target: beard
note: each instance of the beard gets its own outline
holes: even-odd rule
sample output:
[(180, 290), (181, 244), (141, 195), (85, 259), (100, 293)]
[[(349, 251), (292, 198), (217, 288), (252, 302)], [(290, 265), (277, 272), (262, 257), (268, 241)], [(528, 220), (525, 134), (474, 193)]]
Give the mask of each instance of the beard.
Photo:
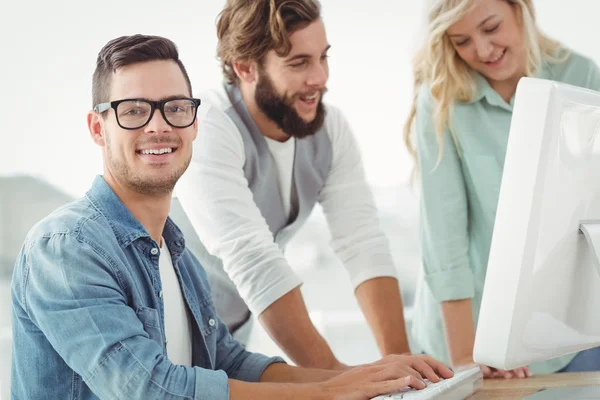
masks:
[(321, 99), (327, 90), (326, 88), (321, 89), (315, 118), (310, 123), (302, 119), (293, 106), (294, 102), (301, 94), (297, 94), (292, 96), (279, 95), (274, 87), (273, 82), (265, 71), (261, 68), (258, 73), (258, 79), (255, 91), (255, 101), (260, 110), (271, 120), (285, 133), (291, 137), (302, 138), (315, 134), (323, 125), (325, 118), (326, 111)]
[[(191, 161), (191, 153), (181, 166), (168, 173), (161, 171), (160, 167), (146, 171), (137, 171), (125, 162), (125, 160), (118, 158), (112, 150), (111, 140), (106, 140), (106, 149), (107, 165), (113, 176), (120, 182), (133, 191), (139, 194), (155, 197), (163, 197), (171, 194), (177, 182), (189, 165)], [(173, 140), (167, 137), (163, 137), (144, 144), (152, 144), (173, 143)], [(179, 140), (177, 151), (181, 151), (181, 141)]]

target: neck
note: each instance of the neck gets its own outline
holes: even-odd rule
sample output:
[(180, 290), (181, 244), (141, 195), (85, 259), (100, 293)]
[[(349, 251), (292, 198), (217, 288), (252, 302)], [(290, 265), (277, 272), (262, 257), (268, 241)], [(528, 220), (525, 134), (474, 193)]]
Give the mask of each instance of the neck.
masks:
[(117, 180), (109, 171), (105, 170), (103, 178), (129, 210), (158, 244), (162, 246), (162, 235), (168, 214), (170, 210), (171, 192), (161, 196), (152, 196), (138, 193)]
[(522, 77), (526, 76), (526, 68), (522, 67), (520, 71), (513, 76), (507, 79), (500, 81), (495, 81), (487, 79), (490, 85), (508, 104), (516, 92), (517, 86), (519, 81)]
[(244, 101), (252, 118), (264, 136), (280, 142), (285, 142), (291, 138), (283, 131), (269, 118), (262, 112), (256, 103), (254, 95), (254, 89), (245, 83), (241, 83), (239, 87)]
[(516, 92), (518, 82), (521, 77), (513, 78), (503, 81), (489, 81), (490, 85), (508, 104)]

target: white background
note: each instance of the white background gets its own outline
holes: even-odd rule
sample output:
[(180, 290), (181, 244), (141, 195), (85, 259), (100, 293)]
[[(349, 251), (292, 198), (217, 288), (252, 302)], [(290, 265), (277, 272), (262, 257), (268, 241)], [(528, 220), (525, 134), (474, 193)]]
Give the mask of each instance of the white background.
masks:
[[(192, 80), (195, 93), (220, 83), (221, 73), (216, 57), (215, 20), (224, 0), (138, 1), (106, 0), (93, 2), (85, 0), (46, 1), (4, 1), (0, 8), (0, 133), (0, 175), (27, 174), (45, 179), (71, 196), (80, 196), (87, 190), (94, 176), (102, 171), (100, 151), (89, 138), (86, 125), (86, 113), (91, 107), (91, 80), (98, 51), (109, 40), (118, 36), (138, 33), (162, 35), (175, 41)], [(414, 280), (418, 270), (417, 203), (406, 184), (413, 164), (402, 144), (402, 129), (412, 98), (411, 57), (417, 47), (424, 17), (424, 0), (322, 0), (324, 20), (331, 45), (329, 90), (325, 100), (340, 107), (350, 120), (362, 150), (368, 179), (375, 189), (376, 198), (382, 212), (382, 225), (390, 238), (404, 294), (414, 291)], [(289, 259), (306, 281), (303, 291), (315, 322), (344, 362), (363, 362), (376, 356), (376, 347), (353, 298), (349, 281), (338, 278), (344, 274), (329, 254), (322, 253), (327, 240), (323, 219), (317, 217), (310, 222), (290, 249)], [(547, 33), (600, 63), (599, 32), (600, 0), (536, 0), (539, 23)], [(8, 282), (0, 282), (0, 329), (9, 322)], [(279, 353), (274, 345), (266, 343), (264, 332), (254, 333), (254, 346), (270, 354)], [(0, 242), (16, 239), (13, 227), (4, 227), (0, 217)], [(0, 216), (15, 214), (17, 210), (3, 209)], [(19, 212), (26, 212), (27, 204), (20, 204)], [(31, 198), (41, 195), (29, 192)]]

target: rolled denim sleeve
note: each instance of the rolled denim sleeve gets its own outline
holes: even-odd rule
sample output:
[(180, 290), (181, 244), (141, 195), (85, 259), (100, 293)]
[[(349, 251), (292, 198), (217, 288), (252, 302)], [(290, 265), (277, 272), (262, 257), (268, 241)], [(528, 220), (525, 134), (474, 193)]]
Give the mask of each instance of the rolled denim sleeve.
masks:
[(259, 382), (262, 375), (267, 367), (274, 363), (285, 362), (281, 357), (268, 357), (262, 354), (247, 352), (239, 342), (233, 339), (226, 326), (221, 320), (219, 324), (217, 351), (216, 369), (221, 369), (227, 372), (228, 376), (233, 379), (249, 382)]
[(109, 255), (99, 246), (80, 237), (75, 233), (58, 233), (36, 239), (25, 253), (19, 300), (30, 318), (69, 367), (79, 374), (92, 391), (101, 399), (144, 399), (148, 398), (175, 399), (229, 399), (228, 377), (225, 371), (216, 371), (172, 364), (165, 356), (159, 344), (149, 337), (138, 314), (144, 310), (135, 310), (127, 304), (127, 291), (134, 289), (125, 285), (117, 266), (119, 261)]
[(459, 157), (455, 144), (448, 129), (445, 130), (443, 140), (443, 155), (438, 165), (439, 146), (436, 137), (433, 121), (433, 100), (428, 85), (421, 85), (417, 103), (416, 128), (417, 150), (422, 187), (420, 204), (421, 212), (421, 225), (420, 230), (424, 277), (435, 299), (439, 302), (470, 298), (474, 297), (474, 279), (468, 256), (469, 243), (468, 236), (468, 214), (464, 180)]
[[(233, 338), (224, 322), (217, 316), (217, 347), (215, 365), (216, 369), (225, 371), (229, 378), (249, 382), (259, 382), (260, 378), (267, 367), (274, 363), (284, 363), (285, 361), (279, 357), (270, 357), (257, 353), (248, 352), (238, 341)], [(212, 292), (205, 271), (201, 268), (199, 271), (210, 295), (212, 299)]]

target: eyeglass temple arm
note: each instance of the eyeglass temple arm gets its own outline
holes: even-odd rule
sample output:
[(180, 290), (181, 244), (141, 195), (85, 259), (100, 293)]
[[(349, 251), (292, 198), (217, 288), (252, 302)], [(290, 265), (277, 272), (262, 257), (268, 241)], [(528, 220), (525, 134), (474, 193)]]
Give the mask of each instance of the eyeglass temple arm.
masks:
[(101, 113), (107, 110), (111, 107), (111, 103), (109, 102), (105, 103), (103, 103), (99, 104), (94, 107), (94, 111)]

